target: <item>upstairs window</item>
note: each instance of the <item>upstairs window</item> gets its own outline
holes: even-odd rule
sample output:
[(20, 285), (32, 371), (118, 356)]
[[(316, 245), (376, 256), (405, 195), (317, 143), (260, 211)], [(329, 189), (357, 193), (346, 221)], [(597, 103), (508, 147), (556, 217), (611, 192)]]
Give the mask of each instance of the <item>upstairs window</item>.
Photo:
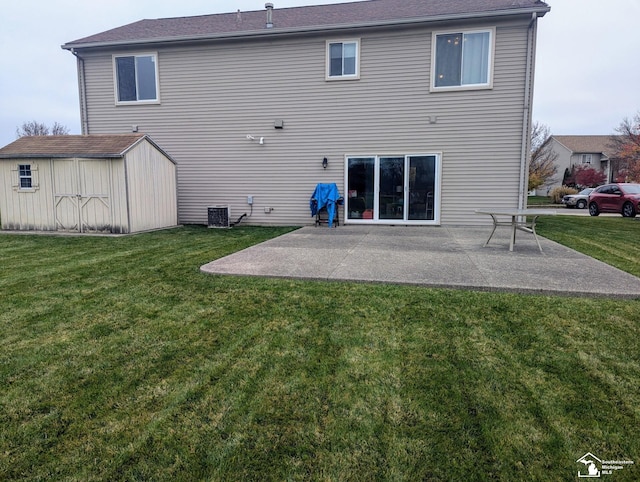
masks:
[(156, 102), (159, 100), (158, 93), (158, 83), (157, 60), (156, 54), (139, 54), (141, 55), (119, 56), (114, 56), (114, 63), (116, 90), (116, 97), (117, 103), (143, 102)]
[(493, 82), (491, 77), (494, 29), (487, 30), (462, 32), (433, 33), (433, 42), (435, 53), (432, 67), (433, 75), (432, 88), (436, 90), (441, 89), (458, 89), (491, 88)]
[(584, 164), (591, 164), (592, 162), (592, 155), (590, 154), (582, 154), (581, 157), (581, 163)]
[(359, 40), (350, 40), (348, 41), (341, 41), (327, 42), (327, 79), (355, 79), (359, 78)]
[(19, 189), (30, 189), (33, 187), (32, 178), (31, 165), (19, 165), (18, 167)]

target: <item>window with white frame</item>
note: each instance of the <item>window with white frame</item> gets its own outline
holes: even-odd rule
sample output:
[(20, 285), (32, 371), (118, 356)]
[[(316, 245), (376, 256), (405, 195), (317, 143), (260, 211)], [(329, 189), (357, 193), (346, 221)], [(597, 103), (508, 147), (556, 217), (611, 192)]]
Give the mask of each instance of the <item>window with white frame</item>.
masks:
[(114, 67), (116, 91), (116, 103), (159, 102), (158, 87), (158, 80), (157, 57), (156, 53), (147, 53), (143, 54), (114, 56)]
[(19, 189), (33, 189), (33, 181), (31, 165), (29, 164), (22, 164), (18, 166), (18, 185)]
[(359, 40), (347, 40), (343, 41), (327, 41), (327, 79), (355, 79), (359, 78)]
[(591, 164), (592, 162), (592, 154), (582, 154), (581, 157), (581, 163), (584, 164)]
[(492, 68), (493, 46), (495, 34), (495, 29), (433, 33), (433, 48), (434, 52), (432, 66), (432, 90), (449, 89), (492, 88)]

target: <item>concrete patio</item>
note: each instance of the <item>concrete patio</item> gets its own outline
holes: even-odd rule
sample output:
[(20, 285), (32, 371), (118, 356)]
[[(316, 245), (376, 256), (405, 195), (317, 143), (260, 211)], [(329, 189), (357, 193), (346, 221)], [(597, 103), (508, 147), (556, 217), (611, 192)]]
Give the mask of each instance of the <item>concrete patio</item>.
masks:
[(306, 227), (214, 261), (200, 268), (205, 273), (319, 280), (355, 281), (405, 284), (450, 288), (556, 295), (640, 298), (640, 279), (547, 239), (539, 237), (543, 249), (540, 253), (532, 235), (519, 232), (514, 251), (509, 253), (509, 229), (499, 228), (488, 246), (483, 245), (491, 231), (490, 227), (419, 227), (355, 226), (351, 225), (334, 228), (320, 227)]

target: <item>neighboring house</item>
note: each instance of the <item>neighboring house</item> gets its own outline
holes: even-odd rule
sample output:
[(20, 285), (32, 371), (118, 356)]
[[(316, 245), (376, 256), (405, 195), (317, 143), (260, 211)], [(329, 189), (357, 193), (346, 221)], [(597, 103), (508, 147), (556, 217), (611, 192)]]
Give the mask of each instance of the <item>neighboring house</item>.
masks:
[(556, 164), (558, 173), (554, 176), (553, 182), (547, 184), (542, 188), (538, 190), (541, 194), (545, 194), (554, 188), (562, 185), (565, 172), (570, 172), (573, 167), (582, 166), (587, 166), (605, 173), (607, 177), (607, 182), (612, 182), (615, 172), (615, 148), (611, 141), (616, 136), (601, 135), (579, 135), (575, 136), (551, 136), (551, 149), (557, 156)]
[(301, 225), (313, 223), (308, 203), (317, 183), (337, 183), (345, 202), (346, 224), (482, 224), (486, 217), (473, 215), (476, 208), (516, 208), (526, 205), (529, 145), (537, 21), (551, 9), (538, 0), (481, 0), (440, 1), (372, 0), (351, 3), (278, 9), (267, 3), (266, 10), (141, 21), (62, 45), (77, 57), (83, 134), (141, 131), (149, 134), (177, 160), (179, 219), (181, 223), (207, 223), (208, 206), (230, 205), (232, 219), (247, 212), (244, 222), (255, 224)]
[(52, 231), (124, 234), (177, 226), (177, 212), (176, 165), (173, 160), (148, 137), (141, 134), (65, 136), (33, 136), (23, 137), (0, 149), (0, 227), (5, 230)]

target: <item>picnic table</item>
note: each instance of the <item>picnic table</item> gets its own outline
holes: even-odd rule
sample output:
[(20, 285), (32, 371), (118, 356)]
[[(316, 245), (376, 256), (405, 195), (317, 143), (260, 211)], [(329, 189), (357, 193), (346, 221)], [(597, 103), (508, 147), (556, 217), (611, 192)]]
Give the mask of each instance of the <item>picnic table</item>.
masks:
[[(547, 209), (498, 209), (494, 210), (476, 210), (476, 214), (483, 214), (491, 216), (493, 223), (493, 229), (489, 237), (483, 246), (486, 247), (493, 236), (498, 226), (509, 226), (511, 231), (509, 251), (513, 251), (516, 239), (516, 231), (519, 230), (533, 234), (539, 249), (542, 253), (542, 248), (539, 242), (535, 229), (538, 217), (545, 215), (557, 215), (556, 211)], [(510, 217), (509, 221), (500, 218)]]

